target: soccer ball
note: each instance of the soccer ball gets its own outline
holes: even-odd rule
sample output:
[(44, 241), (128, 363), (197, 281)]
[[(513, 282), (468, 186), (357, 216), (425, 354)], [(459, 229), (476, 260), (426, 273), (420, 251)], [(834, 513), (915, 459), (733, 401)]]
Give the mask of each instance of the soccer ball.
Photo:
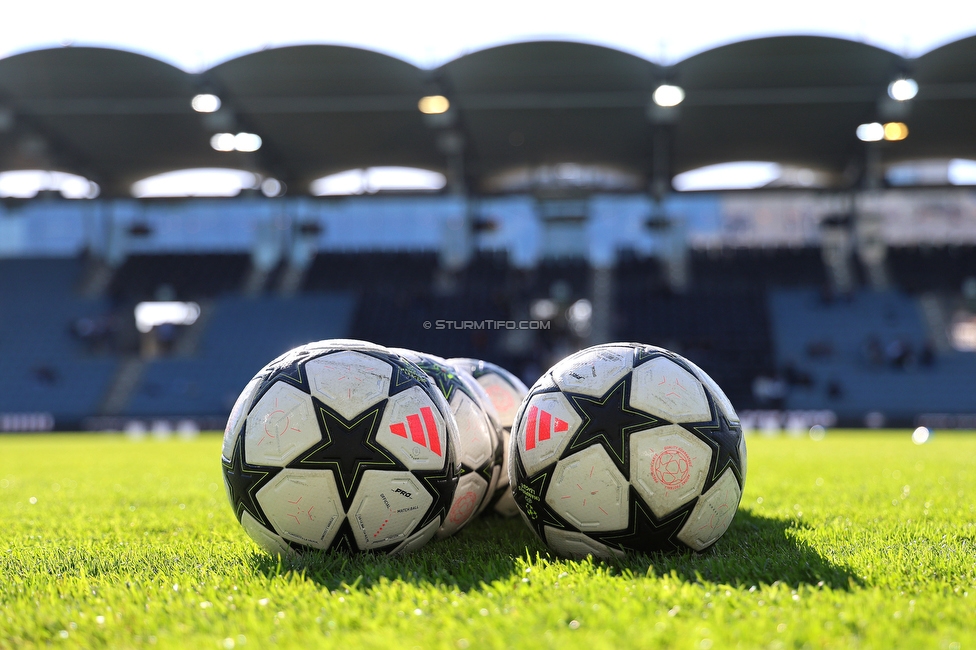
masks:
[(394, 349), (400, 354), (415, 364), (428, 375), (444, 396), (457, 423), (460, 440), (458, 451), (461, 470), (455, 497), (446, 519), (438, 531), (437, 536), (443, 538), (454, 534), (484, 510), (495, 491), (502, 469), (501, 427), (489, 397), (469, 373), (450, 364), (442, 358), (409, 350)]
[(236, 516), (250, 537), (271, 554), (283, 554), (310, 549), (339, 549), (396, 553), (418, 549), (433, 537), (448, 514), (457, 483), (459, 434), (447, 403), (420, 368), (384, 347), (353, 340), (328, 340), (297, 347), (266, 365), (246, 386), (229, 416), (222, 449), (222, 465), (227, 493)]
[(489, 506), (495, 512), (503, 516), (510, 517), (516, 516), (519, 512), (514, 499), (508, 474), (511, 431), (517, 411), (529, 390), (524, 383), (514, 375), (496, 364), (476, 359), (464, 358), (455, 358), (447, 360), (450, 364), (467, 371), (473, 376), (488, 395), (498, 415), (503, 431), (503, 471), (494, 496), (491, 500)]
[(516, 503), (529, 526), (556, 552), (573, 557), (589, 555), (607, 557), (632, 552), (703, 551), (715, 543), (729, 527), (738, 506), (746, 476), (746, 449), (739, 422), (728, 398), (702, 370), (683, 357), (658, 347), (632, 343), (616, 343), (591, 347), (568, 357), (551, 368), (531, 389), (518, 414), (513, 429), (511, 472)]

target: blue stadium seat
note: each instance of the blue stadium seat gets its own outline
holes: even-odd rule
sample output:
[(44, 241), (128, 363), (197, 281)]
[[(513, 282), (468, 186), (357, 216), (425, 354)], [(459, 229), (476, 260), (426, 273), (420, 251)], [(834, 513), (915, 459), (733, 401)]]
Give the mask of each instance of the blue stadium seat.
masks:
[(105, 300), (79, 298), (73, 291), (81, 271), (81, 262), (75, 259), (0, 259), (0, 413), (44, 412), (54, 415), (56, 426), (77, 426), (81, 418), (95, 414), (118, 365), (118, 360), (115, 356), (92, 354), (71, 332), (72, 323), (81, 318), (98, 318), (108, 313), (110, 306)]
[(308, 294), (294, 297), (256, 297), (228, 296), (217, 300), (197, 355), (192, 358), (169, 358), (153, 360), (149, 363), (124, 412), (128, 416), (186, 415), (191, 416), (226, 416), (239, 393), (254, 374), (270, 361), (287, 350), (310, 341), (348, 336), (356, 303), (353, 293)]
[[(889, 418), (908, 420), (915, 417), (920, 407), (927, 412), (970, 413), (976, 411), (976, 394), (972, 390), (972, 377), (976, 376), (976, 354), (950, 352), (937, 355), (930, 366), (919, 361), (919, 353), (930, 339), (916, 299), (897, 292), (858, 292), (849, 298), (825, 302), (817, 291), (808, 289), (774, 290), (770, 296), (770, 308), (777, 358), (780, 364), (792, 363), (811, 375), (813, 381), (810, 387), (793, 387), (786, 400), (786, 407), (796, 409), (818, 409), (827, 406), (843, 417), (857, 417), (876, 410)], [(837, 385), (832, 398), (825, 393), (832, 382)]]

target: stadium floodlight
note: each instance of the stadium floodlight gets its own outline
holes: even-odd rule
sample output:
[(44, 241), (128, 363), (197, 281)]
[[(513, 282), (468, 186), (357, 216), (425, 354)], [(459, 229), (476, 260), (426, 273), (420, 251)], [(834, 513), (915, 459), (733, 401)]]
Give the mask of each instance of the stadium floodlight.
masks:
[(908, 135), (909, 131), (907, 125), (901, 122), (889, 122), (884, 125), (884, 139), (888, 141), (897, 141), (904, 140)]
[(210, 94), (198, 94), (191, 99), (191, 106), (194, 111), (202, 113), (212, 113), (218, 111), (221, 105), (221, 100), (216, 95)]
[(234, 134), (228, 133), (219, 133), (212, 136), (210, 141), (211, 147), (217, 151), (226, 152), (235, 151), (234, 140)]
[(873, 123), (862, 124), (857, 127), (856, 134), (859, 140), (867, 142), (876, 142), (884, 139), (885, 135), (885, 129), (883, 125), (874, 121)]
[(230, 152), (234, 151), (243, 152), (253, 152), (258, 150), (262, 145), (262, 139), (256, 134), (242, 132), (237, 134), (225, 133), (218, 133), (211, 137), (210, 143), (212, 148), (218, 151), (225, 152)]
[(901, 78), (891, 82), (888, 87), (888, 95), (893, 99), (900, 102), (910, 100), (916, 96), (918, 91), (918, 85), (915, 80), (908, 78)]
[(234, 145), (236, 150), (240, 152), (254, 152), (261, 148), (262, 144), (262, 140), (261, 137), (255, 134), (242, 132), (235, 135), (234, 138)]
[(450, 107), (450, 103), (448, 99), (441, 95), (423, 96), (418, 103), (418, 108), (423, 114), (433, 115), (446, 113)]
[(681, 87), (673, 85), (661, 84), (653, 93), (652, 98), (655, 104), (662, 107), (674, 107), (681, 103), (685, 97), (685, 92)]

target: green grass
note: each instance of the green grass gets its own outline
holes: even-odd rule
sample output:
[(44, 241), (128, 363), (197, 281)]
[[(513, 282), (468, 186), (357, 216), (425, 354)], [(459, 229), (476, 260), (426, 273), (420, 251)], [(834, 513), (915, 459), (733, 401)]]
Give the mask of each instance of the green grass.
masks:
[(634, 557), (619, 563), (565, 561), (550, 555), (520, 521), (484, 517), (452, 539), (434, 543), (406, 558), (318, 554), (299, 565), (282, 564), (258, 551), (231, 516), (219, 469), (220, 438), (136, 442), (105, 435), (0, 436), (0, 647), (319, 647), (432, 648), (497, 647), (674, 648), (773, 647), (972, 648), (976, 637), (976, 435), (941, 434), (919, 448), (903, 431), (886, 433), (829, 433), (826, 440), (751, 438), (748, 483), (738, 515), (726, 536), (705, 555)]

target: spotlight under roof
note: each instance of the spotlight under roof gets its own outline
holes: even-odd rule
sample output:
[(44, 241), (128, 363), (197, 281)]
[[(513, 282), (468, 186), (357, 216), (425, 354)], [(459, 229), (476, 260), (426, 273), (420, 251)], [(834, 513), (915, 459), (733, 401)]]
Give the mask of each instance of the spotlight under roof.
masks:
[(441, 95), (434, 95), (432, 96), (426, 96), (421, 98), (418, 103), (418, 108), (422, 113), (430, 115), (441, 114), (447, 112), (450, 107), (450, 103), (448, 99)]
[(254, 152), (261, 148), (262, 142), (261, 137), (255, 134), (242, 132), (237, 134), (225, 133), (219, 133), (212, 136), (210, 143), (212, 148), (218, 151), (225, 152), (237, 151), (240, 152)]
[(888, 87), (888, 96), (897, 101), (906, 101), (916, 97), (918, 90), (918, 85), (915, 80), (908, 78), (903, 78), (891, 82)]
[(685, 92), (681, 87), (673, 85), (662, 84), (653, 93), (652, 98), (655, 104), (662, 107), (674, 107), (681, 103), (685, 97)]
[(218, 111), (221, 105), (221, 100), (216, 95), (210, 94), (197, 94), (191, 101), (191, 106), (194, 111), (202, 113), (212, 113)]

